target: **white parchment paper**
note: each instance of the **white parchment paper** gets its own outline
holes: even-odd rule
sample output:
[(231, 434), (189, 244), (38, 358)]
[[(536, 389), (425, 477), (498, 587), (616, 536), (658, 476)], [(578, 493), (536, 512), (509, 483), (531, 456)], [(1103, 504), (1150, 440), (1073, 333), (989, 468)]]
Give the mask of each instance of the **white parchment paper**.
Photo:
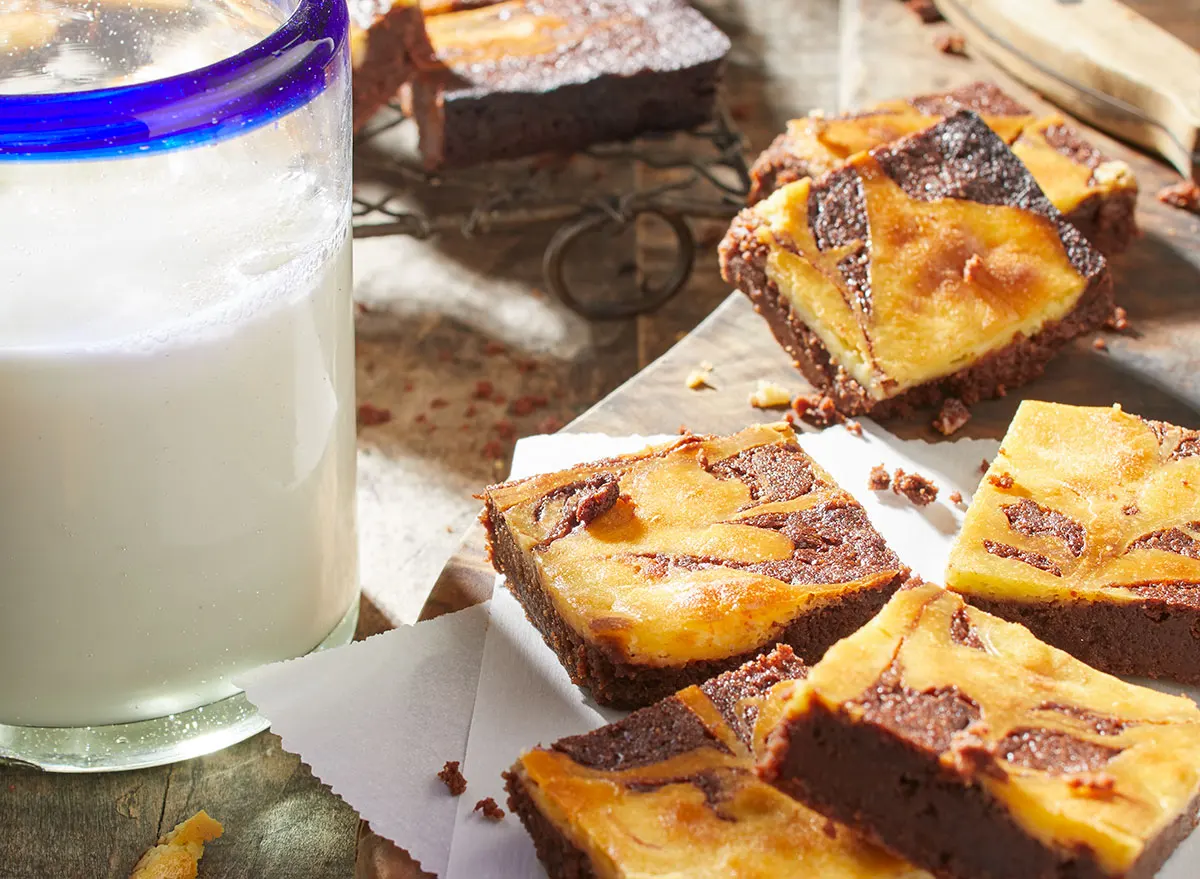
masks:
[[(622, 714), (598, 707), (575, 686), (499, 579), (496, 594), (488, 605), (369, 639), (361, 644), (259, 670), (241, 682), (290, 750), (298, 752), (319, 776), (370, 821), (374, 830), (404, 847), (429, 870), (450, 879), (519, 879), (542, 876), (530, 840), (513, 815), (493, 824), (472, 811), (475, 802), (488, 795), (504, 806), (502, 774), (525, 749), (606, 724)], [(994, 456), (999, 443), (987, 439), (934, 443), (901, 440), (865, 419), (861, 438), (839, 427), (800, 436), (800, 443), (840, 484), (863, 504), (874, 524), (905, 563), (927, 580), (941, 582), (952, 539), (981, 476), (980, 463)], [(513, 462), (514, 478), (555, 470), (589, 460), (637, 450), (671, 438), (557, 434), (520, 440)], [(940, 489), (937, 501), (923, 509), (890, 492), (870, 492), (866, 487), (870, 469), (877, 464), (917, 472), (932, 479)], [(1194, 834), (1163, 870), (1158, 879), (1196, 879), (1200, 874), (1200, 834)], [(462, 759), (469, 789), (460, 799), (451, 798), (435, 777), (444, 760)], [(954, 490), (964, 495), (961, 506), (948, 500)], [(1178, 685), (1158, 686), (1177, 693)]]

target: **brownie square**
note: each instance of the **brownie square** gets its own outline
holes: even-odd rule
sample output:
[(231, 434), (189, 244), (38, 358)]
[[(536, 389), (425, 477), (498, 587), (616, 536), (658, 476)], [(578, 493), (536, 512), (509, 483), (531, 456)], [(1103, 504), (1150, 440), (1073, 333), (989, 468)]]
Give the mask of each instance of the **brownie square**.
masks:
[(480, 8), (432, 16), (427, 23), (437, 62), (421, 66), (411, 85), (410, 103), (420, 131), (420, 151), (429, 169), (466, 166), (489, 160), (515, 158), (548, 151), (572, 152), (598, 142), (624, 140), (646, 132), (688, 129), (711, 119), (723, 59), (731, 47), (728, 38), (683, 0), (644, 0), (636, 4), (614, 0), (507, 0)]
[(784, 185), (833, 170), (854, 153), (870, 149), (925, 129), (961, 109), (973, 110), (1018, 154), (1055, 207), (1098, 249), (1109, 255), (1125, 250), (1136, 233), (1135, 204), (1138, 186), (1127, 164), (1105, 157), (1058, 114), (1039, 119), (1027, 108), (990, 83), (976, 82), (952, 91), (883, 102), (865, 110), (829, 118), (819, 113), (789, 122), (788, 127), (755, 162), (751, 170), (752, 186), (749, 203), (756, 203)]
[(907, 572), (870, 523), (862, 507), (800, 449), (790, 426), (758, 425), (729, 437), (685, 436), (667, 446), (488, 488), (484, 513), (493, 564), (577, 685), (586, 687), (599, 704), (638, 708), (737, 666), (777, 643), (789, 643), (803, 659), (814, 661), (831, 644), (869, 620), (905, 578)]
[(1028, 630), (966, 605), (961, 597), (931, 584), (899, 591), (874, 621), (835, 646), (791, 694), (774, 694), (761, 709), (773, 724), (757, 741), (759, 775), (820, 812), (874, 838), (888, 848), (940, 876), (967, 879), (1147, 879), (1152, 876), (1194, 826), (1200, 794), (1200, 711), (1191, 700), (1128, 684), (1037, 640)]
[(1112, 313), (1112, 284), (1104, 259), (1050, 203), (1010, 148), (974, 112), (960, 111), (927, 129), (854, 156), (823, 177), (791, 183), (737, 217), (720, 249), (724, 277), (744, 290), (805, 376), (845, 414), (871, 413), (882, 418), (957, 397), (969, 405), (1039, 377), (1047, 361), (1071, 338), (1099, 327)]
[(998, 453), (974, 497), (950, 556), (946, 583), (977, 607), (1027, 626), (1037, 636), (1100, 669), (1113, 673), (1200, 683), (1200, 433), (1163, 423), (1147, 421), (1115, 407), (1080, 407), (1026, 400), (1021, 404)]
[(766, 879), (797, 875), (825, 879), (927, 879), (931, 877), (864, 841), (760, 781), (754, 774), (749, 738), (761, 699), (807, 674), (788, 646), (780, 648), (698, 687), (693, 686), (609, 726), (525, 753), (505, 775), (509, 806), (526, 827), (550, 879), (610, 876)]
[(425, 30), (422, 12), (417, 0), (349, 0), (351, 23), (350, 35), (352, 66), (352, 108), (353, 124), (356, 131), (390, 100), (410, 77), (416, 62), (423, 60), (428, 64), (432, 53)]

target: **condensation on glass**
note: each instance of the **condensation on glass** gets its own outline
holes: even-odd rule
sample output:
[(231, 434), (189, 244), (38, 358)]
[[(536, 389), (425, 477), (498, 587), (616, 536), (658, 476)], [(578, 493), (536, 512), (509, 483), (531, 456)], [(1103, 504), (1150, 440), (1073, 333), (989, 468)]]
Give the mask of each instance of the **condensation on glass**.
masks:
[(266, 726), (236, 689), (240, 671), (349, 639), (357, 613), (352, 310), (349, 235), (351, 129), (346, 5), (338, 0), (27, 0), (9, 0), (0, 47), (0, 562), (0, 756), (65, 770), (125, 768), (187, 757), (226, 745)]

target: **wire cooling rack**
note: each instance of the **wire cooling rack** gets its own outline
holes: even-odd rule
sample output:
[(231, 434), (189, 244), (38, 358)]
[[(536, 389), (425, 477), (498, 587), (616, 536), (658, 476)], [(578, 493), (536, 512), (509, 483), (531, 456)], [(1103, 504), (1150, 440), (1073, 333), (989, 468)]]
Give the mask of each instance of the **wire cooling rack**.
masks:
[[(492, 167), (434, 174), (423, 171), (412, 147), (413, 134), (402, 113), (393, 106), (356, 139), (355, 160), (354, 235), (357, 239), (400, 234), (420, 239), (449, 234), (476, 237), (535, 224), (559, 223), (542, 256), (546, 287), (571, 309), (592, 320), (620, 319), (655, 310), (682, 289), (691, 273), (697, 245), (689, 220), (730, 218), (743, 206), (751, 184), (742, 138), (721, 106), (707, 124), (680, 135), (642, 138), (633, 143), (596, 145), (579, 154), (597, 165), (596, 180), (605, 180), (604, 167), (639, 167), (653, 173), (612, 175), (632, 182), (640, 176), (657, 181), (642, 188), (631, 182), (620, 187), (581, 187), (555, 173), (555, 162), (542, 157), (504, 165), (500, 174)], [(618, 234), (645, 215), (665, 223), (675, 241), (670, 268), (659, 282), (640, 277), (634, 289), (603, 301), (587, 300), (571, 281), (567, 266), (573, 254), (585, 253), (589, 238)]]

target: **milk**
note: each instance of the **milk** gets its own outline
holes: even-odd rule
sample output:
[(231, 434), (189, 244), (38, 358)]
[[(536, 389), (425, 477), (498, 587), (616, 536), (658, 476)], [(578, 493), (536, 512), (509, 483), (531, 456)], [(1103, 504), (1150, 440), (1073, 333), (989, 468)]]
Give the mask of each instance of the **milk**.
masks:
[(304, 113), (220, 144), (111, 161), (0, 164), (0, 724), (73, 727), (128, 722), (177, 713), (233, 694), (236, 673), (259, 664), (308, 652), (325, 639), (356, 601), (354, 364), (347, 161), (334, 136), (347, 121), (344, 100), (324, 94)]

